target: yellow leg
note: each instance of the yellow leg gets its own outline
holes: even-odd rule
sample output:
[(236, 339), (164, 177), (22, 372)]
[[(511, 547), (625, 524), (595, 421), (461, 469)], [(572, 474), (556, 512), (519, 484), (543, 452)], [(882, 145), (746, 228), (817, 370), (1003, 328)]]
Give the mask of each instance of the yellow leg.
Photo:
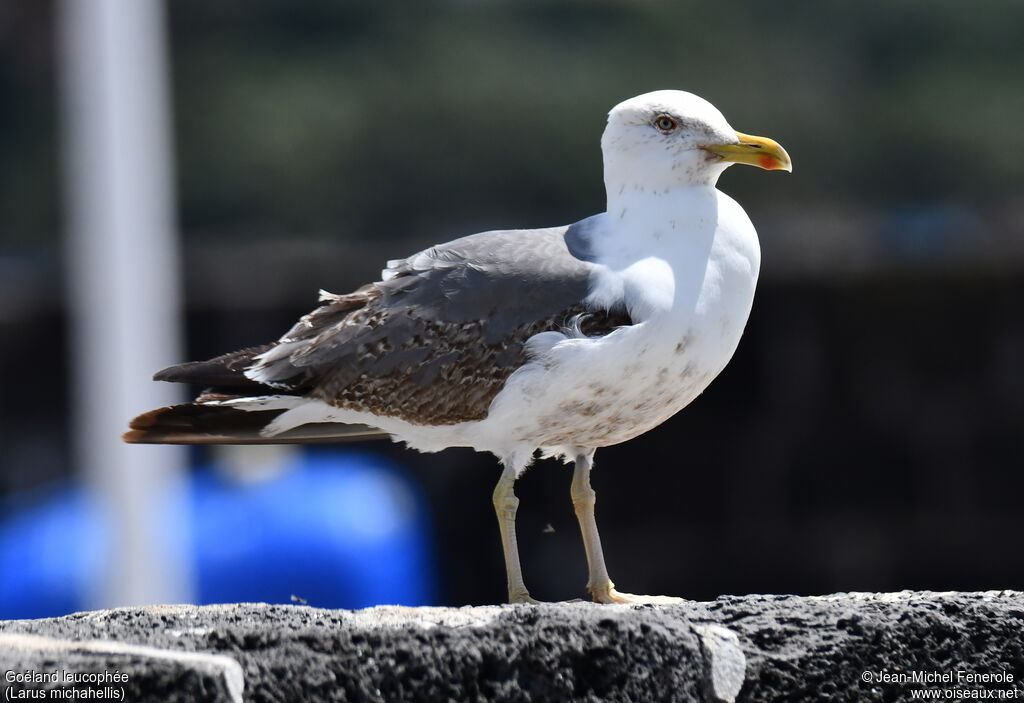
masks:
[(668, 604), (684, 602), (679, 598), (664, 596), (642, 596), (617, 592), (608, 574), (595, 517), (596, 493), (591, 486), (590, 479), (593, 455), (593, 451), (577, 455), (575, 462), (571, 493), (576, 515), (579, 522), (587, 558), (589, 575), (587, 589), (596, 603), (643, 603)]
[(524, 583), (519, 557), (515, 527), (515, 521), (519, 501), (514, 492), (516, 473), (514, 466), (510, 461), (505, 467), (493, 494), (493, 501), (498, 520), (506, 566), (509, 603), (538, 603), (530, 595)]

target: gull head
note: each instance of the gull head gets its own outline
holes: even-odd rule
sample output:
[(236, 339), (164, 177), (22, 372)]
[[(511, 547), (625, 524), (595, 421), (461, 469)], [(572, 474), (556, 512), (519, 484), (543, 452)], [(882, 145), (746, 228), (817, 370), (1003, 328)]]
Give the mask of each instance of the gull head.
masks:
[(602, 141), (606, 184), (610, 193), (630, 189), (659, 192), (678, 186), (714, 184), (725, 169), (736, 162), (771, 170), (792, 171), (791, 159), (779, 143), (770, 139), (743, 134), (733, 129), (719, 110), (706, 100), (685, 91), (663, 90), (641, 95), (622, 102), (610, 110)]

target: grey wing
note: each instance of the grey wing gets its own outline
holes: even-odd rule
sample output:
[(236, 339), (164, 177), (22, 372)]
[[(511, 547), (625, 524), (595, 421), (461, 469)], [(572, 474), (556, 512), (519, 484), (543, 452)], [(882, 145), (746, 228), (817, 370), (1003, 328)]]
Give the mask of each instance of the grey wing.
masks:
[(404, 419), (419, 424), (446, 424), (485, 417), (491, 401), (511, 373), (526, 361), (525, 341), (539, 332), (577, 326), (584, 334), (602, 334), (631, 321), (623, 311), (588, 310), (586, 303), (593, 264), (571, 253), (572, 236), (578, 236), (578, 226), (533, 230), (494, 231), (468, 236), (389, 263), (382, 280), (347, 295), (324, 295), (322, 305), (304, 318), (272, 348), (255, 357), (255, 363), (246, 373), (249, 379), (292, 391), (301, 391), (335, 405)]

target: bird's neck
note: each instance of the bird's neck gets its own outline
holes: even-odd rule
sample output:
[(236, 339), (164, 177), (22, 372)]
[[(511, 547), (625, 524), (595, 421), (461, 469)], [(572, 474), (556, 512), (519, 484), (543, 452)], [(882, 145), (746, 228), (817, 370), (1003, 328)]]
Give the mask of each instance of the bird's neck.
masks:
[(717, 207), (718, 192), (713, 182), (694, 184), (680, 184), (656, 188), (643, 185), (624, 184), (608, 190), (607, 222), (618, 229), (660, 231), (684, 228), (713, 217)]
[(621, 216), (623, 211), (628, 212), (630, 207), (639, 203), (649, 207), (656, 207), (660, 209), (674, 209), (676, 204), (697, 202), (714, 198), (717, 181), (721, 171), (710, 169), (702, 174), (705, 178), (680, 182), (664, 181), (660, 179), (618, 179), (606, 178), (607, 213), (616, 217)]
[(605, 151), (604, 156), (604, 177), (609, 214), (628, 206), (628, 203), (639, 196), (650, 196), (653, 201), (659, 198), (669, 200), (681, 194), (685, 195), (691, 192), (713, 192), (719, 178), (729, 165), (725, 162), (709, 162), (703, 153), (687, 152), (671, 160), (643, 160), (615, 151)]

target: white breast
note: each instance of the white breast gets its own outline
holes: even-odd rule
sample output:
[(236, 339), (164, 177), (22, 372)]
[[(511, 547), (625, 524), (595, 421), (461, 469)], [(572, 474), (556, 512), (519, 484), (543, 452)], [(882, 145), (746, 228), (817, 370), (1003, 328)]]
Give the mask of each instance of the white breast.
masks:
[[(634, 215), (607, 213), (594, 235), (594, 248), (600, 267), (592, 282), (591, 303), (606, 306), (624, 302), (635, 324), (600, 338), (571, 338), (559, 333), (545, 333), (532, 340), (533, 361), (513, 374), (474, 434), (486, 444), (541, 447), (550, 453), (561, 453), (573, 447), (599, 447), (626, 441), (662, 423), (695, 399), (725, 366), (735, 350), (749, 314), (759, 268), (760, 254), (756, 234), (747, 216), (735, 201), (714, 189), (670, 202), (646, 195), (648, 202), (634, 202)], [(501, 447), (480, 445), (476, 448), (503, 453)]]

